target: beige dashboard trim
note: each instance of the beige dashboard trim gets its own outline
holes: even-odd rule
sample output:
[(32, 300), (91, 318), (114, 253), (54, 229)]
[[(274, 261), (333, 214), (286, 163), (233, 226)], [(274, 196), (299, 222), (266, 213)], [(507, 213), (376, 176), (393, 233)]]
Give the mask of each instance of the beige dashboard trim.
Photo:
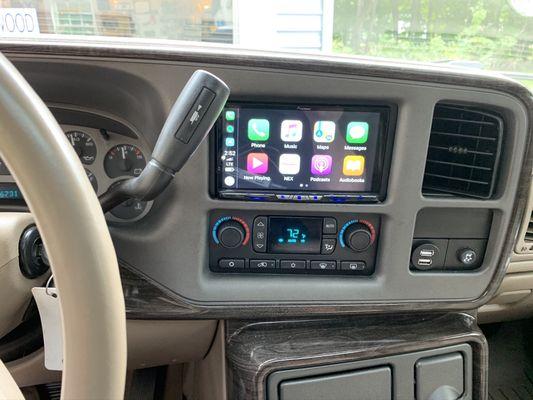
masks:
[[(217, 330), (217, 320), (186, 321), (128, 320), (127, 325), (128, 347), (128, 361), (127, 365), (129, 370), (190, 362), (198, 362), (203, 364), (212, 365), (211, 360), (216, 359), (219, 364), (212, 368), (213, 373), (224, 364), (224, 358), (216, 357), (222, 349), (224, 337), (223, 330)], [(41, 349), (25, 357), (6, 364), (9, 371), (19, 386), (23, 387), (61, 381), (61, 373), (57, 371), (50, 371), (44, 368), (44, 351)], [(207, 382), (212, 378), (206, 376)], [(217, 340), (213, 342), (216, 333)], [(220, 383), (217, 375), (217, 385)]]
[(8, 370), (0, 359), (0, 399), (8, 399), (12, 400), (21, 399), (25, 399), (21, 392), (17, 385), (10, 374)]

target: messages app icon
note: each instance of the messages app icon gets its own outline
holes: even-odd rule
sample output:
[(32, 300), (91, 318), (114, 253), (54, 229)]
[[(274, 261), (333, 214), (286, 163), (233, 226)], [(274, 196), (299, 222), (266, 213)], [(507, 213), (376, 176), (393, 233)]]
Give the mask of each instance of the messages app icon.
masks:
[(269, 139), (270, 131), (270, 125), (268, 119), (250, 119), (248, 123), (248, 130), (247, 128), (248, 139), (251, 141), (265, 141)]
[(362, 144), (366, 143), (368, 139), (369, 125), (367, 122), (360, 122), (354, 121), (356, 122), (350, 122), (347, 127), (346, 138), (347, 143), (354, 144)]

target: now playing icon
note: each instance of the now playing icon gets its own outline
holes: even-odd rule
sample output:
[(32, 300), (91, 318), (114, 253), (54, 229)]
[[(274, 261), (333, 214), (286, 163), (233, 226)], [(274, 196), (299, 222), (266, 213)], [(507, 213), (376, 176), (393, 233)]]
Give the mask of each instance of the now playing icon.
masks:
[(268, 155), (264, 153), (249, 153), (247, 157), (247, 172), (254, 174), (264, 174), (268, 172)]

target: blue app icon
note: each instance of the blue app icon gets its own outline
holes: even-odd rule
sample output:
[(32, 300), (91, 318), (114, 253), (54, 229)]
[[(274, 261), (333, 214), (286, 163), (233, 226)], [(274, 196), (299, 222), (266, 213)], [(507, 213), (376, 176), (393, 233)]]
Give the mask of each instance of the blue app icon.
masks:
[(234, 147), (235, 145), (235, 139), (232, 137), (228, 137), (225, 139), (225, 143), (226, 147)]

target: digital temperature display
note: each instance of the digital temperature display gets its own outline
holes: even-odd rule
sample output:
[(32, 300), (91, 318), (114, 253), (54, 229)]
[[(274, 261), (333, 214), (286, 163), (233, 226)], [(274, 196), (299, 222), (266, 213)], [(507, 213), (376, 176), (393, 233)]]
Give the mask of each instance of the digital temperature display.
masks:
[(269, 252), (276, 253), (320, 253), (322, 226), (322, 218), (299, 218), (277, 217), (271, 217), (269, 220), (269, 231), (268, 235), (269, 241)]

